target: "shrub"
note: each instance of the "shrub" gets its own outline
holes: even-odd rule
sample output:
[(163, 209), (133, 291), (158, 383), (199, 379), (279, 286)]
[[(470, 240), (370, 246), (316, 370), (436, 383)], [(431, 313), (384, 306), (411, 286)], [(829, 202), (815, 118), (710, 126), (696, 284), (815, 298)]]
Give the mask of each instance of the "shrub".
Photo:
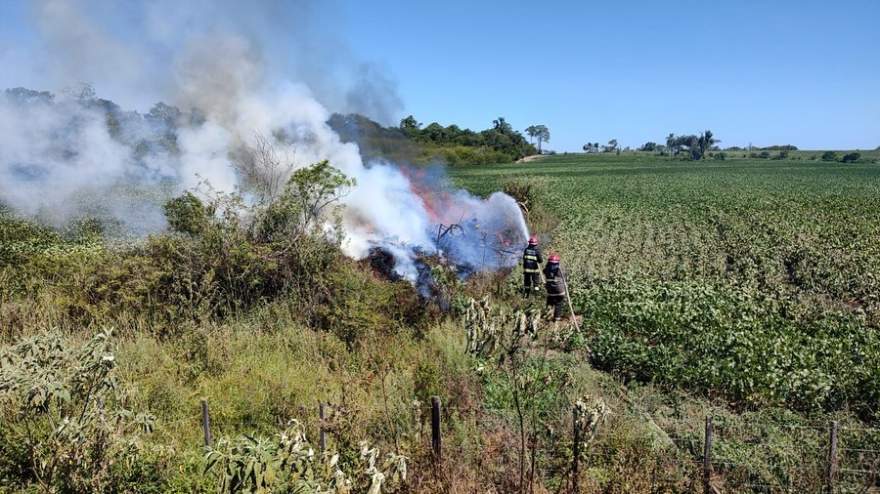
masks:
[(856, 152), (846, 153), (841, 159), (841, 162), (846, 163), (851, 163), (855, 162), (859, 160), (861, 156), (860, 153)]
[(38, 487), (49, 492), (119, 492), (130, 491), (136, 480), (140, 458), (139, 436), (152, 430), (154, 418), (150, 415), (136, 413), (125, 406), (125, 397), (116, 378), (116, 363), (110, 344), (110, 331), (102, 331), (84, 345), (73, 345), (55, 333), (44, 333), (0, 350), (0, 408), (3, 426), (0, 430), (0, 485), (16, 485), (23, 488)]
[[(85, 322), (103, 321), (121, 314), (144, 315), (155, 329), (162, 333), (180, 320), (228, 317), (283, 294), (295, 300), (306, 319), (313, 316), (326, 284), (332, 263), (338, 258), (341, 234), (336, 205), (353, 181), (324, 161), (295, 171), (278, 197), (249, 209), (237, 195), (216, 195), (206, 203), (189, 192), (166, 203), (165, 212), (170, 225), (177, 234), (154, 236), (142, 245), (112, 255), (108, 262), (97, 264), (90, 275), (82, 278), (71, 297), (83, 311)], [(322, 229), (327, 222), (336, 225), (333, 236), (328, 236)]]
[(418, 330), (423, 327), (428, 315), (422, 308), (424, 304), (411, 284), (406, 281), (388, 282), (379, 278), (351, 261), (339, 256), (332, 269), (327, 273), (327, 277), (315, 307), (315, 312), (312, 322), (319, 327), (330, 331), (347, 344), (350, 349), (359, 345), (363, 338), (381, 334), (395, 333), (407, 327)]
[(718, 160), (725, 160), (726, 158), (726, 153), (724, 152), (714, 153), (713, 159)]
[(351, 464), (342, 464), (339, 453), (329, 452), (315, 453), (315, 449), (306, 441), (305, 429), (299, 421), (290, 421), (286, 430), (273, 439), (245, 436), (231, 440), (224, 438), (219, 440), (217, 446), (205, 453), (206, 471), (216, 470), (219, 492), (232, 493), (297, 492), (331, 492), (338, 493), (367, 492), (374, 494), (393, 492), (407, 480), (406, 457), (392, 453), (387, 453), (383, 459), (379, 450), (362, 441), (359, 454)]
[(166, 218), (172, 230), (177, 232), (195, 235), (203, 232), (209, 224), (214, 212), (209, 210), (196, 196), (189, 192), (187, 192), (176, 198), (169, 200), (163, 207)]
[(837, 159), (837, 154), (833, 151), (826, 151), (821, 155), (821, 159), (824, 161), (836, 161)]

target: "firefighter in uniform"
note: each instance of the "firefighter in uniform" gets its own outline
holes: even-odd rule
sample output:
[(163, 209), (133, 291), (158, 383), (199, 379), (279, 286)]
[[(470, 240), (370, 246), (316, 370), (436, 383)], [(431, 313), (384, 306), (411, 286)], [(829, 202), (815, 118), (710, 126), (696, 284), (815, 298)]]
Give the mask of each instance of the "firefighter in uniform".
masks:
[(547, 294), (546, 306), (553, 306), (554, 321), (558, 321), (562, 318), (563, 305), (565, 300), (566, 290), (565, 284), (560, 267), (560, 256), (556, 254), (549, 255), (548, 261), (543, 271), (545, 278), (545, 283)]
[(540, 290), (540, 266), (543, 261), (541, 253), (538, 247), (538, 238), (535, 236), (531, 236), (528, 241), (528, 244), (524, 251), (523, 256), (524, 288), (524, 296), (529, 297), (532, 293)]

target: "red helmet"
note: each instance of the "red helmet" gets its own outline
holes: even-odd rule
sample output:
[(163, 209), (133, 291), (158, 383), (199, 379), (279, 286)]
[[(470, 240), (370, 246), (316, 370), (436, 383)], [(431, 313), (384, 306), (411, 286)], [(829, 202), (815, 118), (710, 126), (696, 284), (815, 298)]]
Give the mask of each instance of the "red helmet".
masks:
[(559, 255), (554, 253), (549, 256), (548, 261), (550, 263), (558, 264), (559, 263), (561, 259)]
[(534, 235), (533, 235), (529, 237), (528, 244), (530, 245), (538, 245), (538, 237)]

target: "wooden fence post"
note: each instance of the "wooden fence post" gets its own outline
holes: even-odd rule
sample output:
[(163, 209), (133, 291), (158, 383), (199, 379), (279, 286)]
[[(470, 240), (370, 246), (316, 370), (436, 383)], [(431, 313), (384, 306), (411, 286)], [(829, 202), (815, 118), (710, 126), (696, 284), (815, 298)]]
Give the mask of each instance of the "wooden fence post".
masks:
[(439, 463), (442, 458), (441, 445), (441, 402), (439, 396), (431, 396), (431, 412), (432, 446), (433, 453), (435, 457), (435, 461)]
[(838, 463), (838, 421), (832, 421), (830, 425), (829, 436), (829, 445), (827, 463), (826, 490), (828, 494), (832, 494), (834, 490), (834, 483), (836, 478)]
[(324, 453), (326, 449), (326, 442), (325, 419), (325, 405), (323, 402), (319, 402), (319, 441), (320, 449), (321, 453)]
[(572, 492), (575, 494), (579, 493), (579, 469), (580, 447), (581, 438), (580, 437), (580, 423), (579, 425), (580, 415), (577, 405), (573, 409), (573, 446), (572, 469)]
[(705, 421), (704, 451), (703, 464), (703, 474), (704, 492), (708, 494), (712, 493), (711, 484), (711, 476), (712, 470), (711, 457), (711, 453), (713, 438), (713, 430), (712, 417), (707, 414)]
[(206, 399), (202, 397), (201, 401), (202, 423), (203, 432), (204, 436), (204, 445), (209, 448), (212, 444), (212, 435), (210, 427), (210, 418), (208, 404)]

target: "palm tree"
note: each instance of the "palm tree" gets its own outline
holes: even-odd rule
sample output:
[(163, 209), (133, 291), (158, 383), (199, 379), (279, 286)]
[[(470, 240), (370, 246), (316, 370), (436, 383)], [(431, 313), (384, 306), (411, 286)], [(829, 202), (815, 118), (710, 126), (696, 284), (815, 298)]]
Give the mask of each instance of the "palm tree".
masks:
[(700, 158), (704, 158), (706, 153), (716, 142), (721, 142), (713, 138), (713, 133), (709, 130), (705, 130), (698, 140), (698, 144), (700, 152)]

